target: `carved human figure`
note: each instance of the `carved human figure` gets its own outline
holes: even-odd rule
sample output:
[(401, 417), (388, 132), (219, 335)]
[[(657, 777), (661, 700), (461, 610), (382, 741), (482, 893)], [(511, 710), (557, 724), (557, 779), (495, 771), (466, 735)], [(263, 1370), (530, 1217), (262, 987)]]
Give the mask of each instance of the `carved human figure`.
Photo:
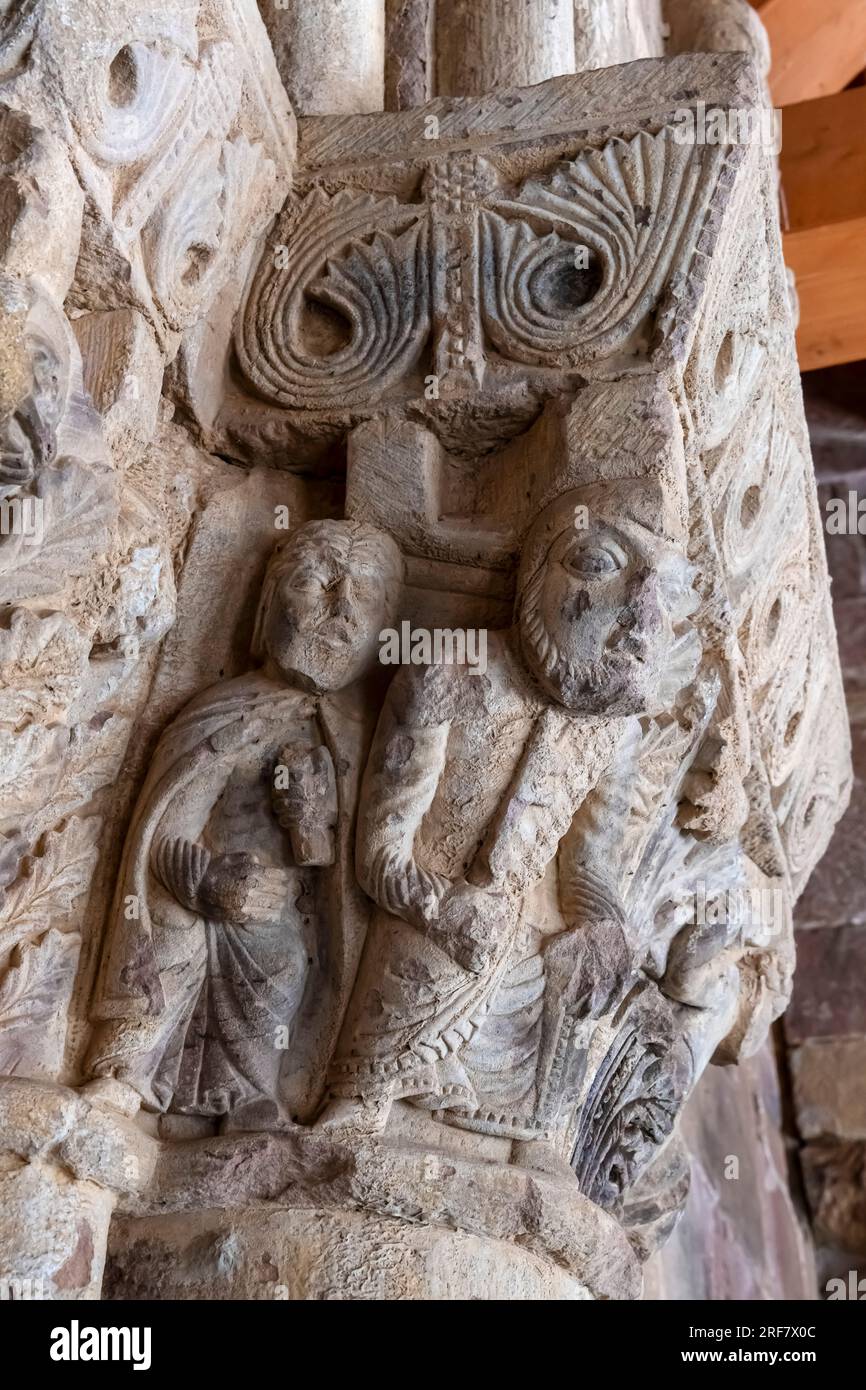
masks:
[(5, 496), (31, 483), (41, 468), (53, 461), (56, 451), (56, 433), (64, 408), (68, 364), (62, 361), (62, 350), (51, 330), (60, 319), (59, 311), (52, 309), (46, 295), (36, 293), (14, 280), (0, 278), (0, 345), (6, 367), (0, 398), (0, 496)]
[[(686, 619), (696, 604), (687, 560), (682, 481), (647, 476), (592, 484), (567, 492), (547, 506), (530, 530), (522, 554), (514, 628), (490, 635), (486, 675), (458, 666), (405, 667), (391, 685), (367, 767), (359, 813), (357, 860), (361, 883), (380, 908), (368, 934), (361, 970), (332, 1071), (332, 1101), (322, 1119), (329, 1126), (382, 1128), (393, 1100), (403, 1097), (478, 1118), (492, 1102), (478, 1093), (481, 1072), (514, 1138), (534, 1138), (535, 1124), (516, 1125), (515, 1110), (535, 1115), (556, 1040), (544, 1023), (545, 973), (561, 998), (570, 991), (596, 1013), (603, 1010), (631, 972), (630, 953), (616, 885), (616, 851), (630, 801), (629, 765), (640, 741), (639, 715), (665, 710), (694, 674), (700, 646)], [(466, 1057), (483, 1033), (495, 1041), (470, 1074)]]
[(91, 1074), (124, 1082), (139, 1094), (148, 1108), (205, 1116), (224, 1116), (227, 1129), (269, 1127), (287, 1122), (286, 1107), (280, 1096), (281, 1064), (289, 1044), (295, 1069), (312, 1068), (319, 1039), (327, 1034), (342, 923), (326, 879), (340, 872), (351, 821), (354, 768), (364, 756), (356, 732), (358, 683), (376, 662), (378, 633), (393, 617), (403, 571), (400, 553), (389, 536), (361, 523), (327, 520), (308, 523), (275, 552), (267, 572), (252, 646), (265, 663), (261, 670), (220, 684), (194, 699), (164, 733), (129, 830), (114, 911), (114, 928), (96, 1015), (103, 1020), (92, 1051)]

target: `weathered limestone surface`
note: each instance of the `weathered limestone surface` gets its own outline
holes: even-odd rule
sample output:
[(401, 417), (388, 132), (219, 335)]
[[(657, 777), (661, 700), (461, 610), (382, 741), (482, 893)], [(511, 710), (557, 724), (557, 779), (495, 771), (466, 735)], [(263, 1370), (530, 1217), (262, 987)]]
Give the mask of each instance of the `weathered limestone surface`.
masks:
[[(296, 130), (255, 7), (243, 0), (218, 7), (183, 3), (171, 8), (95, 0), (87, 5), (43, 3), (4, 6), (0, 52), (0, 186), (2, 190), (2, 413), (0, 591), (3, 605), (0, 965), (0, 1071), (25, 1077), (80, 1081), (91, 966), (98, 954), (105, 906), (95, 901), (114, 848), (112, 814), (130, 735), (146, 702), (159, 644), (174, 622), (188, 531), (214, 465), (181, 432), (182, 452), (167, 441), (172, 407), (160, 399), (165, 365), (176, 354), (183, 331), (204, 315), (286, 194)], [(21, 1152), (3, 1125), (5, 1212), (2, 1277), (36, 1279), (63, 1298), (98, 1295), (109, 1215), (119, 1186), (117, 1171), (79, 1174), (59, 1150)], [(45, 1089), (30, 1098), (33, 1136), (56, 1103)], [(99, 1115), (88, 1142), (99, 1148)]]
[(385, 34), (386, 0), (259, 0), (259, 8), (273, 46), (274, 58), (294, 110), (299, 115), (336, 114), (382, 110), (384, 100)]
[(573, 0), (437, 0), (435, 16), (437, 95), (479, 96), (495, 88), (528, 85), (575, 70), (575, 21)]
[[(728, 10), (699, 32), (704, 53), (661, 54), (656, 20), (638, 34), (629, 8), (605, 7), (605, 58), (642, 60), (520, 87), (591, 62), (572, 4), (451, 6), (453, 23), (388, 7), (390, 21), (436, 47), (435, 101), (384, 115), (383, 2), (263, 9), (277, 55), (253, 0), (85, 3), (86, 23), (64, 1), (7, 7), (2, 20), (2, 498), (19, 518), (0, 539), (3, 795), (0, 850), (0, 1154), (9, 1196), (0, 1247), (10, 1277), (43, 1279), (50, 1296), (193, 1297), (629, 1299), (640, 1296), (643, 1264), (672, 1232), (689, 1193), (689, 1159), (676, 1122), (706, 1068), (753, 1057), (789, 999), (793, 962), (792, 911), (850, 792), (850, 750), (778, 227), (774, 152), (756, 140), (689, 138), (682, 103), (759, 113), (764, 91), (749, 42), (726, 54)], [(429, 83), (421, 54), (393, 80), (397, 107)], [(283, 82), (306, 113), (296, 129)]]
[[(662, 0), (609, 0), (599, 5), (592, 0), (574, 0), (576, 71), (602, 68), (647, 57), (662, 57), (666, 50)], [(705, 44), (699, 48), (711, 47)]]

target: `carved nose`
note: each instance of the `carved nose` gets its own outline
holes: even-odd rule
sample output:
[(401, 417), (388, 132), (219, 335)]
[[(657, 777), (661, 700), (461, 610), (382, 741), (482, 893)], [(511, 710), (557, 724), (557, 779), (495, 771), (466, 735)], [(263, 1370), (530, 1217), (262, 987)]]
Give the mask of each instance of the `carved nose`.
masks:
[(658, 580), (655, 572), (650, 570), (642, 573), (636, 580), (634, 589), (624, 613), (631, 616), (629, 622), (620, 624), (629, 627), (639, 626), (643, 632), (656, 630), (664, 624), (665, 612), (661, 602)]

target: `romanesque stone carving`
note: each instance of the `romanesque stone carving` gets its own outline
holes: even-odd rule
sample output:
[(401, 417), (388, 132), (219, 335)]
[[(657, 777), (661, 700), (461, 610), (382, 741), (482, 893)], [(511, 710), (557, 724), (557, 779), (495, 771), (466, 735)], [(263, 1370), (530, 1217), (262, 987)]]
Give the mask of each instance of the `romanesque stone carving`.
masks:
[[(216, 19), (195, 0), (164, 8), (131, 0), (87, 5), (88, 62), (79, 60), (81, 13), (70, 0), (58, 5), (41, 2), (12, 6), (5, 23), (28, 40), (27, 62), (16, 66), (17, 47), (7, 40), (6, 98), (65, 142), (84, 194), (86, 242), (78, 261), (72, 295), (74, 308), (87, 311), (125, 304), (142, 311), (173, 356), (179, 329), (193, 325), (202, 309), (232, 275), (253, 231), (261, 229), (279, 203), (278, 179), (292, 155), (293, 123), (253, 0), (231, 0)], [(258, 222), (254, 230), (247, 225), (251, 211)]]
[(668, 458), (652, 460), (647, 476), (588, 481), (565, 492), (543, 510), (524, 541), (514, 630), (493, 636), (486, 671), (410, 668), (392, 683), (366, 777), (359, 829), (359, 871), (366, 890), (383, 911), (372, 928), (335, 1072), (335, 1090), (379, 1103), (378, 1124), (387, 1116), (384, 1104), (400, 1096), (427, 1097), (432, 1108), (465, 1113), (485, 1131), (529, 1139), (572, 1124), (563, 1069), (564, 1028), (572, 1049), (582, 1015), (614, 1012), (633, 973), (624, 910), (612, 866), (625, 831), (640, 727), (635, 716), (659, 714), (694, 677), (700, 647), (683, 626), (695, 604), (685, 552), (685, 478), (678, 422), (669, 403), (664, 422), (671, 434)]
[[(743, 154), (742, 148), (679, 143), (671, 128), (610, 141), (551, 167), (550, 157), (539, 162), (539, 176), (514, 180), (523, 158), (496, 129), (488, 130), (484, 151), (463, 152), (450, 131), (450, 112), (430, 107), (441, 137), (429, 141), (417, 113), (403, 123), (415, 157), (424, 161), (423, 202), (374, 197), (364, 190), (373, 173), (400, 190), (407, 174), (387, 136), (378, 159), (374, 131), (354, 154), (359, 167), (339, 192), (328, 197), (317, 181), (289, 201), (247, 292), (236, 335), (238, 366), (262, 396), (291, 410), (283, 419), (304, 435), (320, 440), (349, 406), (367, 412), (384, 400), (423, 412), (452, 449), (472, 449), (479, 415), (496, 416), (501, 442), (531, 421), (544, 397), (561, 389), (597, 360), (625, 365), (632, 356), (646, 356), (669, 326), (659, 312), (663, 287), (690, 273), (700, 239)], [(441, 400), (475, 394), (474, 410), (453, 429)], [(323, 153), (311, 152), (314, 166), (332, 146), (334, 137), (323, 137)], [(514, 364), (541, 369), (528, 378), (515, 375)], [(485, 413), (477, 396), (481, 386), (491, 407)]]
[[(415, 366), (429, 330), (428, 293), (429, 275), (424, 224), (413, 210), (390, 200), (353, 197), (345, 192), (330, 198), (318, 189), (283, 213), (276, 234), (294, 253), (287, 273), (278, 256), (260, 263), (239, 324), (238, 351), (242, 366), (259, 390), (271, 400), (305, 409), (322, 411), (377, 399), (392, 382), (398, 382)], [(351, 339), (344, 345), (329, 341), (329, 311), (331, 329), (346, 321), (351, 325)]]
[[(91, 1067), (97, 1077), (110, 1076), (133, 1087), (151, 1109), (225, 1118), (237, 1129), (272, 1128), (289, 1120), (289, 1109), (308, 1110), (321, 1086), (321, 1042), (331, 1037), (362, 927), (343, 882), (350, 871), (351, 796), (363, 751), (364, 720), (358, 684), (376, 660), (378, 632), (394, 618), (402, 561), (392, 539), (361, 523), (324, 521), (302, 527), (274, 556), (268, 570), (253, 644), (263, 669), (202, 694), (174, 722), (160, 742), (131, 825), (118, 886), (107, 971), (97, 1012), (106, 1021), (97, 1038)], [(290, 1049), (293, 1095), (285, 1102), (279, 1088), (281, 1063)]]
[[(246, 1267), (216, 1279), (219, 1296), (271, 1296), (274, 1282), (304, 1297), (638, 1297), (641, 1262), (670, 1231), (688, 1191), (688, 1158), (675, 1126), (705, 1067), (750, 1056), (787, 1001), (792, 967), (791, 910), (848, 795), (848, 743), (779, 244), (774, 152), (756, 140), (683, 138), (683, 106), (700, 100), (724, 116), (764, 109), (757, 32), (740, 5), (670, 3), (671, 53), (698, 41), (708, 52), (663, 57), (660, 7), (637, 40), (629, 5), (617, 9), (643, 61), (482, 96), (444, 97), (400, 114), (356, 114), (358, 88), (296, 129), (255, 4), (85, 0), (89, 61), (82, 63), (69, 0), (7, 5), (0, 23), (0, 186), (5, 277), (0, 284), (0, 501), (39, 512), (39, 534), (0, 534), (0, 745), (8, 755), (0, 829), (0, 1130), (4, 1189), (13, 1212), (38, 1209), (46, 1236), (35, 1253), (23, 1249), (19, 1216), (0, 1228), (0, 1261), (21, 1261), (55, 1293), (95, 1296), (110, 1240), (109, 1291), (148, 1295), (133, 1252), (171, 1246), (183, 1253), (165, 1288), (202, 1291), (189, 1250), (230, 1226)], [(482, 632), (484, 663), (413, 658), (390, 680), (378, 644), (402, 625), (426, 633)], [(585, 7), (520, 5), (519, 59), (532, 55), (536, 19), (591, 44)], [(287, 75), (294, 59), (279, 37), (317, 29), (295, 5), (270, 24)]]
[[(2, 805), (0, 818), (0, 1072), (34, 1078), (75, 1080), (87, 1035), (87, 998), (97, 943), (88, 896), (112, 855), (110, 809), (131, 730), (146, 697), (156, 648), (175, 619), (177, 567), (186, 532), (176, 519), (182, 508), (140, 465), (157, 427), (164, 365), (178, 345), (177, 324), (190, 324), (204, 312), (258, 228), (223, 196), (252, 172), (237, 161), (254, 159), (264, 178), (250, 184), (262, 226), (284, 195), (295, 130), (273, 67), (262, 66), (264, 31), (247, 36), (254, 8), (240, 0), (214, 25), (197, 4), (181, 5), (172, 15), (147, 4), (53, 4), (4, 5), (0, 27), (0, 188), (3, 270), (0, 298), (3, 376), (0, 406), (0, 624)], [(91, 1187), (91, 1175), (54, 1150), (28, 1168), (40, 1145), (20, 1146), (4, 1127), (4, 1145), (21, 1158), (4, 1176), (4, 1199), (12, 1215), (1, 1240), (3, 1270), (43, 1279), (46, 1293), (98, 1291), (115, 1178)], [(193, 218), (189, 173), (209, 139), (218, 143), (224, 184), (210, 183), (208, 216)], [(43, 1225), (58, 1235), (20, 1250), (25, 1214), (38, 1208)], [(26, 1101), (36, 1127), (59, 1100), (47, 1083)], [(160, 273), (160, 256), (170, 243), (181, 291)], [(186, 187), (191, 204), (183, 212), (177, 190)], [(99, 1111), (84, 1126), (98, 1132)]]

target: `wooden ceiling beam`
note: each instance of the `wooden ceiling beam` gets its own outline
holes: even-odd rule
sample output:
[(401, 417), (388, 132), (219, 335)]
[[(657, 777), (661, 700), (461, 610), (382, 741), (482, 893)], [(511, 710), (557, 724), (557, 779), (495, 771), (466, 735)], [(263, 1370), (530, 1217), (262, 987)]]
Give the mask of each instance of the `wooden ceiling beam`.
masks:
[(802, 371), (866, 358), (866, 88), (860, 87), (829, 97), (790, 106), (783, 113), (781, 161), (785, 258), (796, 274), (801, 310), (798, 349)]
[(866, 3), (862, 0), (751, 0), (768, 30), (773, 56), (770, 83), (775, 105), (783, 106), (840, 92), (866, 67)]

